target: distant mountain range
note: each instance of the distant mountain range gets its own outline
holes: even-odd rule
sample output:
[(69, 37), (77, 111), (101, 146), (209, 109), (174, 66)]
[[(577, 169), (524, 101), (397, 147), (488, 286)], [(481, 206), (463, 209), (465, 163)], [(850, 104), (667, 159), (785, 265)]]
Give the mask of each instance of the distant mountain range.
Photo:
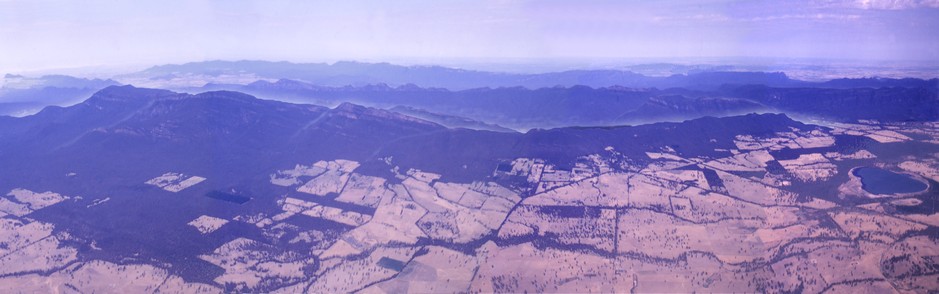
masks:
[[(267, 99), (330, 106), (346, 102), (398, 111), (447, 126), (500, 131), (577, 126), (610, 126), (684, 120), (710, 116), (724, 116), (766, 112), (782, 112), (840, 121), (871, 119), (890, 121), (915, 121), (939, 119), (939, 80), (867, 78), (808, 82), (791, 79), (783, 73), (702, 71), (658, 77), (617, 70), (580, 70), (535, 74), (514, 74), (456, 69), (437, 66), (402, 66), (383, 63), (340, 62), (331, 64), (248, 61), (212, 61), (158, 66), (136, 73), (115, 77), (121, 82), (196, 93), (208, 91), (225, 90), (244, 92)], [(64, 106), (76, 103), (103, 87), (119, 84), (116, 80), (83, 79), (65, 76), (45, 76), (38, 78), (7, 75), (0, 93), (0, 115), (20, 116), (34, 113), (46, 106)]]
[(683, 120), (709, 116), (724, 116), (758, 112), (785, 112), (841, 121), (852, 121), (860, 119), (876, 119), (888, 121), (931, 120), (939, 119), (939, 100), (936, 88), (929, 86), (892, 87), (843, 89), (808, 87), (772, 87), (764, 85), (725, 85), (716, 90), (708, 91), (674, 88), (669, 89), (613, 87), (594, 88), (582, 86), (530, 89), (522, 87), (484, 88), (455, 91), (438, 88), (423, 88), (410, 84), (394, 87), (383, 84), (360, 86), (328, 87), (292, 80), (281, 79), (275, 82), (259, 81), (246, 85), (209, 84), (197, 91), (220, 90), (241, 91), (269, 99), (326, 105), (350, 102), (376, 107), (391, 108), (399, 106), (415, 108), (441, 115), (454, 116), (519, 129), (560, 127), (567, 126), (605, 126)]
[(624, 124), (615, 120), (625, 113), (642, 105), (647, 99), (656, 95), (658, 90), (639, 90), (620, 87), (594, 88), (583, 86), (544, 88), (533, 90), (521, 87), (503, 88), (482, 88), (458, 91), (435, 88), (421, 88), (411, 84), (395, 87), (382, 84), (357, 87), (326, 87), (290, 80), (280, 80), (274, 83), (260, 81), (243, 86), (235, 85), (209, 85), (199, 90), (235, 90), (270, 99), (325, 105), (336, 105), (342, 102), (350, 102), (374, 107), (389, 108), (405, 106), (443, 115), (456, 116), (518, 129), (545, 128), (578, 125), (601, 125)]
[(120, 77), (127, 79), (149, 79), (170, 83), (175, 79), (183, 79), (187, 84), (193, 77), (242, 77), (251, 76), (261, 79), (292, 79), (323, 86), (341, 87), (349, 85), (356, 86), (383, 83), (395, 86), (413, 84), (423, 87), (433, 87), (460, 90), (485, 87), (514, 87), (519, 86), (533, 89), (558, 86), (567, 87), (582, 85), (596, 88), (615, 86), (638, 88), (671, 88), (678, 87), (699, 90), (713, 90), (725, 84), (739, 85), (758, 84), (774, 87), (816, 87), (837, 88), (901, 86), (906, 87), (936, 86), (939, 80), (899, 79), (872, 78), (868, 79), (841, 79), (824, 82), (809, 82), (791, 79), (783, 72), (751, 72), (717, 71), (692, 72), (667, 76), (648, 76), (625, 70), (576, 70), (531, 74), (518, 74), (457, 69), (438, 66), (404, 66), (382, 63), (339, 62), (331, 64), (321, 63), (299, 63), (256, 61), (208, 61), (173, 65), (162, 65)]

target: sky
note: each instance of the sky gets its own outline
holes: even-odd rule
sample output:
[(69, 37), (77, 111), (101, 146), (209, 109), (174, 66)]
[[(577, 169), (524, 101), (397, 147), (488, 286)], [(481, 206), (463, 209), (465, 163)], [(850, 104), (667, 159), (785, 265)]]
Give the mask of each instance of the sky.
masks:
[(731, 57), (837, 59), (868, 61), (894, 61), (939, 62), (939, 0), (891, 0), (737, 1), (715, 0), (683, 1), (524, 1), (440, 1), (285, 1), (210, 1), (188, 0), (136, 1), (91, 0), (77, 1), (38, 0), (0, 0), (0, 73), (72, 67), (149, 65), (209, 60), (261, 60), (305, 62), (327, 62), (346, 60), (428, 63), (449, 60), (519, 61), (647, 59), (664, 62), (692, 58)]

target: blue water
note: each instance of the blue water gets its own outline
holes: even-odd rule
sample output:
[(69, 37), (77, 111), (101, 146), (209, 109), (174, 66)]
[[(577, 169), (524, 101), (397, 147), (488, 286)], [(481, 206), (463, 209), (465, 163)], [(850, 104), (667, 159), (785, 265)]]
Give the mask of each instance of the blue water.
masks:
[(919, 192), (925, 190), (928, 186), (924, 183), (916, 180), (907, 175), (896, 173), (878, 168), (870, 167), (862, 167), (854, 170), (854, 174), (861, 178), (862, 188), (867, 191), (874, 194), (883, 194), (906, 193)]
[(211, 191), (206, 194), (207, 197), (239, 204), (243, 204), (251, 200), (251, 198), (247, 196), (239, 195), (218, 191)]
[(378, 262), (378, 265), (386, 268), (400, 272), (405, 266), (405, 262), (404, 262), (386, 257), (382, 257)]

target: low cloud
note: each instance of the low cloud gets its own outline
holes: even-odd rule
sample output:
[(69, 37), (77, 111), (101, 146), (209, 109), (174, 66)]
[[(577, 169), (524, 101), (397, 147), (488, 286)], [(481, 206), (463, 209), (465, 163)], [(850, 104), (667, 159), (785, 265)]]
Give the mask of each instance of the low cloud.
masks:
[(939, 0), (849, 0), (847, 1), (823, 1), (828, 6), (851, 8), (870, 10), (900, 10), (924, 8), (939, 8)]
[(829, 14), (820, 13), (816, 14), (793, 14), (777, 15), (761, 17), (756, 17), (743, 20), (746, 21), (752, 21), (756, 22), (761, 21), (786, 20), (792, 19), (803, 20), (853, 20), (860, 19), (860, 15), (850, 14)]
[(719, 14), (703, 14), (681, 17), (655, 17), (654, 20), (659, 22), (680, 21), (694, 21), (717, 22), (762, 22), (786, 20), (827, 20), (848, 21), (860, 19), (862, 17), (856, 14), (838, 14), (819, 13), (815, 14), (790, 14), (774, 15), (751, 17), (731, 17)]

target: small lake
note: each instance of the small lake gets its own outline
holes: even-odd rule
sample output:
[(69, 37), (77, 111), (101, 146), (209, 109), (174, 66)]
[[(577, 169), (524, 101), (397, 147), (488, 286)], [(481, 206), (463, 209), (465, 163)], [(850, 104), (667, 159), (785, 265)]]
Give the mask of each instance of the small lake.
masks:
[(207, 197), (239, 204), (243, 204), (251, 200), (251, 198), (247, 196), (239, 195), (218, 191), (211, 191), (206, 194)]
[(896, 173), (879, 168), (869, 167), (863, 167), (854, 169), (854, 175), (860, 177), (862, 184), (862, 188), (866, 191), (875, 194), (913, 193), (922, 191), (928, 188), (927, 184), (916, 180), (907, 175)]

